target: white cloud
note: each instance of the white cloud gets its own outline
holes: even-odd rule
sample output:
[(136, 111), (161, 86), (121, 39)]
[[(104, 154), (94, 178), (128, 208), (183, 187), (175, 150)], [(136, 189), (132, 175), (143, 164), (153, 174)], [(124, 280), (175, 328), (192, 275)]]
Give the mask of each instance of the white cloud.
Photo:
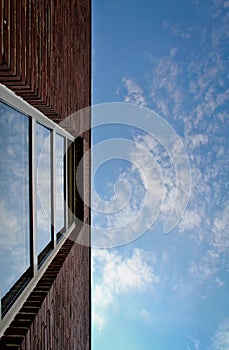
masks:
[(227, 318), (224, 322), (219, 325), (212, 339), (210, 350), (228, 350), (229, 348), (229, 321)]
[[(114, 234), (110, 231), (106, 231), (107, 235), (109, 235), (109, 242), (112, 242), (112, 238), (120, 243), (118, 235), (122, 235), (121, 242), (127, 242), (131, 241), (145, 232), (152, 225), (160, 210), (161, 202), (163, 198), (163, 188), (161, 175), (158, 168), (157, 161), (149, 148), (143, 137), (143, 138), (134, 139), (131, 147), (128, 152), (127, 158), (132, 165), (129, 166), (119, 173), (117, 181), (118, 182), (122, 181), (122, 193), (119, 199), (126, 196), (131, 188), (131, 195), (126, 205), (120, 210), (115, 212), (110, 215), (100, 215), (94, 212), (93, 220), (94, 224), (103, 225), (102, 227), (119, 229), (119, 232)], [(151, 141), (153, 145), (153, 139)]]
[[(169, 155), (165, 148), (160, 143), (160, 142), (150, 135), (138, 135), (134, 136), (134, 141), (128, 151), (128, 159), (132, 166), (127, 168), (119, 174), (117, 181), (124, 180), (126, 181), (122, 190), (123, 197), (128, 192), (131, 187), (131, 195), (126, 205), (122, 210), (116, 211), (110, 215), (100, 215), (96, 213), (93, 214), (93, 222), (96, 224), (101, 224), (106, 228), (120, 228), (123, 237), (128, 235), (127, 241), (131, 241), (142, 234), (153, 225), (159, 214), (163, 220), (167, 219), (173, 209), (173, 215), (179, 218), (182, 214), (184, 206), (183, 203), (184, 193), (189, 191), (189, 169), (181, 162), (182, 158), (182, 143), (180, 140), (172, 144)], [(173, 165), (175, 162), (177, 166), (177, 174)], [(178, 171), (180, 176), (179, 186), (178, 184)], [(112, 233), (107, 231), (111, 238)], [(192, 223), (190, 228), (194, 228)], [(176, 206), (174, 205), (176, 200)]]
[(143, 318), (148, 319), (152, 316), (151, 315), (147, 310), (143, 309), (142, 309), (140, 313), (140, 314)]
[(133, 79), (125, 77), (122, 80), (127, 90), (127, 94), (125, 98), (125, 102), (128, 102), (136, 104), (140, 106), (141, 107), (143, 107), (147, 105), (145, 97), (144, 97), (142, 88), (136, 83), (135, 83)]
[(200, 147), (200, 146), (208, 143), (208, 135), (198, 134), (194, 135), (192, 135), (191, 134), (190, 139), (192, 146), (193, 151), (196, 148)]
[(218, 286), (220, 287), (224, 285), (225, 283), (218, 277), (216, 277), (216, 280), (215, 280)]
[[(180, 232), (192, 231), (191, 236), (196, 242), (200, 248), (202, 257), (199, 263), (193, 262), (190, 268), (191, 274), (201, 281), (211, 278), (225, 262), (229, 244), (227, 231), (229, 214), (225, 201), (227, 190), (226, 186), (227, 162), (225, 137), (221, 136), (220, 132), (224, 130), (226, 122), (227, 112), (226, 104), (228, 100), (228, 91), (225, 79), (225, 62), (218, 49), (221, 44), (221, 30), (214, 32), (214, 39), (204, 46), (209, 47), (208, 55), (201, 53), (201, 60), (192, 58), (186, 67), (177, 64), (177, 57), (179, 53), (171, 54), (167, 57), (153, 58), (151, 98), (148, 105), (168, 119), (182, 122), (184, 126), (184, 142), (191, 161), (191, 169), (192, 187), (189, 206), (178, 227)], [(138, 140), (147, 149), (153, 152), (154, 158), (160, 168), (163, 181), (164, 200), (161, 207), (162, 219), (164, 219), (174, 201), (176, 185), (174, 181), (174, 175), (171, 165), (167, 167), (167, 161), (162, 152), (158, 147), (157, 142), (148, 136), (138, 136)], [(151, 171), (141, 154), (137, 151), (134, 156), (141, 158), (142, 169), (146, 169), (146, 175), (150, 182)], [(186, 71), (188, 75), (187, 86), (181, 85), (182, 78)], [(158, 186), (147, 186), (151, 188), (158, 189)]]
[(112, 303), (114, 297), (112, 294), (112, 287), (106, 285), (106, 284), (104, 285), (96, 285), (94, 291), (94, 302), (95, 306), (105, 307)]
[(132, 257), (121, 260), (119, 257), (116, 261), (111, 261), (105, 266), (104, 271), (104, 277), (103, 277), (105, 284), (111, 286), (109, 287), (117, 293), (125, 292), (131, 289), (144, 289), (148, 284), (155, 283), (159, 283), (159, 277), (155, 275), (152, 268), (145, 262), (144, 253), (142, 250), (136, 248), (133, 252)]
[(198, 282), (199, 280), (199, 283), (203, 283), (206, 280), (210, 278), (213, 274), (217, 272), (218, 268), (217, 266), (219, 261), (219, 256), (218, 254), (215, 250), (209, 249), (208, 250), (204, 252), (202, 257), (201, 258), (198, 262), (193, 262), (189, 270), (190, 274), (191, 273), (192, 277), (195, 277)]
[[(207, 240), (206, 238), (208, 248), (203, 252), (200, 261), (196, 262), (193, 262), (190, 268), (190, 273), (198, 279), (201, 283), (210, 277), (212, 277), (222, 266), (227, 265), (228, 254), (229, 244), (228, 227), (229, 221), (229, 203), (226, 203), (224, 207), (214, 215), (212, 223), (212, 229), (208, 233)], [(215, 281), (219, 286), (225, 283), (216, 276)]]
[[(187, 334), (186, 337), (187, 339), (191, 341), (193, 345), (195, 350), (199, 350), (200, 348), (200, 341), (191, 336)], [(192, 349), (188, 346), (187, 344), (187, 349)]]
[(212, 231), (213, 231), (213, 235), (211, 240), (211, 244), (213, 248), (214, 248), (220, 253), (228, 252), (229, 246), (229, 237), (228, 233), (229, 221), (229, 203), (226, 203), (226, 204), (222, 211), (218, 212), (215, 218), (214, 219)]
[(140, 315), (139, 315), (142, 320), (147, 324), (152, 326), (155, 322), (156, 320), (154, 316), (148, 311), (146, 309), (142, 309), (140, 312)]
[(93, 300), (96, 323), (96, 326), (101, 329), (104, 325), (105, 321), (105, 309), (115, 302), (117, 296), (132, 292), (139, 292), (144, 293), (149, 287), (159, 283), (161, 278), (154, 272), (152, 264), (155, 262), (155, 257), (141, 249), (135, 248), (131, 255), (123, 257), (117, 251), (111, 252), (107, 250), (93, 250), (92, 254), (93, 266), (93, 273), (97, 275), (94, 287)]
[[(15, 212), (12, 211), (7, 208), (7, 204), (2, 200), (0, 202), (0, 217), (2, 218), (1, 222), (0, 239), (1, 244), (2, 248), (6, 249), (10, 249), (10, 247), (16, 243), (18, 239), (18, 233), (20, 233), (20, 230), (18, 230), (18, 227), (20, 227), (19, 223), (19, 219)], [(8, 235), (6, 235), (6, 233), (10, 233), (10, 240)]]
[[(213, 277), (217, 284), (215, 273), (225, 264), (225, 257), (228, 251), (228, 236), (227, 231), (229, 214), (225, 202), (227, 195), (227, 141), (225, 134), (227, 124), (228, 110), (227, 61), (225, 53), (228, 17), (227, 13), (228, 1), (222, 0), (213, 0), (209, 6), (200, 1), (193, 1), (200, 16), (204, 15), (209, 19), (209, 23), (200, 28), (198, 23), (191, 28), (180, 28), (175, 24), (166, 21), (162, 22), (165, 29), (185, 39), (185, 34), (199, 36), (196, 45), (199, 54), (195, 56), (187, 49), (184, 53), (182, 44), (176, 44), (176, 48), (172, 48), (167, 56), (161, 57), (151, 56), (152, 70), (151, 86), (146, 86), (145, 91), (150, 90), (150, 96), (143, 95), (143, 88), (138, 86), (132, 90), (147, 102), (147, 106), (159, 113), (172, 124), (179, 125), (179, 131), (182, 136), (187, 151), (190, 157), (192, 186), (189, 206), (178, 227), (179, 232), (186, 232), (191, 230), (190, 235), (195, 241), (202, 256), (199, 263), (193, 262), (190, 268), (191, 274), (201, 281)], [(141, 157), (141, 165), (145, 170), (149, 191), (153, 188), (155, 192), (150, 194), (159, 200), (159, 189), (163, 188), (164, 199), (160, 209), (163, 221), (175, 199), (176, 185), (172, 168), (156, 141), (149, 137), (140, 135), (137, 140), (153, 154), (153, 158), (159, 167), (163, 183), (156, 187), (151, 180), (152, 171), (139, 150), (135, 150), (135, 157)], [(221, 21), (215, 21), (215, 17), (220, 17)], [(149, 82), (149, 72), (147, 76)], [(184, 42), (181, 38), (180, 43)]]
[(162, 26), (163, 24), (164, 29), (169, 30), (174, 36), (183, 38), (184, 39), (189, 39), (191, 37), (190, 30), (183, 30), (180, 26), (173, 24), (170, 23), (166, 21), (163, 21)]
[(186, 211), (183, 217), (182, 218), (181, 222), (179, 224), (179, 230), (180, 232), (184, 232), (187, 230), (191, 230), (200, 227), (201, 222), (201, 218), (197, 211), (196, 212), (192, 210), (186, 210)]
[[(193, 229), (199, 229), (201, 222), (201, 218), (205, 218), (206, 227), (202, 230), (210, 230), (210, 220), (216, 213), (208, 214), (213, 202), (219, 205), (222, 200), (222, 192), (225, 193), (225, 182), (221, 175), (226, 171), (225, 164), (227, 163), (225, 151), (226, 147), (225, 138), (218, 135), (224, 128), (223, 124), (226, 123), (228, 92), (225, 75), (226, 63), (222, 53), (224, 27), (219, 24), (215, 24), (204, 29), (205, 33), (202, 38), (203, 43), (202, 47), (208, 48), (207, 53), (200, 48), (198, 59), (186, 56), (188, 61), (186, 65), (179, 64), (179, 46), (174, 53), (171, 49), (168, 57), (152, 57), (152, 74), (151, 99), (147, 100), (150, 107), (170, 121), (180, 121), (184, 128), (184, 142), (191, 159), (192, 187), (189, 209), (180, 224), (180, 230)], [(174, 187), (171, 183), (171, 176), (164, 177), (163, 182), (166, 197), (160, 210), (168, 213), (168, 200), (171, 204), (174, 199), (173, 191)], [(218, 10), (225, 6), (223, 1), (214, 3), (214, 7)], [(163, 24), (165, 29), (172, 29), (172, 25), (165, 21)], [(200, 237), (203, 233), (199, 232), (192, 236)], [(171, 186), (167, 191), (167, 180)], [(145, 143), (150, 142), (148, 138)], [(173, 31), (176, 31), (174, 26)]]
[(93, 318), (93, 323), (96, 327), (98, 329), (101, 331), (103, 329), (105, 321), (104, 322), (104, 318), (100, 317), (97, 313), (93, 312), (92, 316)]

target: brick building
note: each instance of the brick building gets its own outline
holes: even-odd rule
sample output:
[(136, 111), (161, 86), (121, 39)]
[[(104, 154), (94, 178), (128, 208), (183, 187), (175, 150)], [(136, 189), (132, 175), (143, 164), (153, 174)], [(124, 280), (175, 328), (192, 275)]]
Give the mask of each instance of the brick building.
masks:
[(89, 0), (1, 0), (0, 80), (0, 148), (1, 152), (0, 185), (0, 218), (1, 222), (0, 239), (1, 266), (0, 271), (1, 294), (0, 349), (81, 350), (90, 349), (90, 156), (87, 152), (90, 148), (90, 115), (89, 108), (91, 101), (91, 5)]

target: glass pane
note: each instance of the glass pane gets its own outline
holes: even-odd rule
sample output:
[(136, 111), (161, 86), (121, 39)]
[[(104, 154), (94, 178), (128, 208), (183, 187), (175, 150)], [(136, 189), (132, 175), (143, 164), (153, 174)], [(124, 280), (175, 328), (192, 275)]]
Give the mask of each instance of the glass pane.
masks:
[(36, 126), (36, 154), (37, 176), (37, 253), (39, 254), (48, 244), (51, 240), (51, 134), (50, 130), (43, 126), (37, 123)]
[(30, 211), (29, 194), (29, 118), (3, 103), (0, 101), (0, 220), (1, 224), (0, 229), (0, 254), (1, 258), (0, 271), (0, 291), (1, 297), (5, 295), (22, 274), (26, 271), (30, 264), (30, 243), (29, 236), (30, 228), (29, 215)]
[(64, 197), (64, 139), (61, 135), (56, 135), (56, 179), (55, 177), (56, 183), (56, 191), (55, 196), (56, 194), (55, 217), (55, 233), (57, 233), (61, 231), (61, 230), (64, 226), (64, 208), (65, 204)]

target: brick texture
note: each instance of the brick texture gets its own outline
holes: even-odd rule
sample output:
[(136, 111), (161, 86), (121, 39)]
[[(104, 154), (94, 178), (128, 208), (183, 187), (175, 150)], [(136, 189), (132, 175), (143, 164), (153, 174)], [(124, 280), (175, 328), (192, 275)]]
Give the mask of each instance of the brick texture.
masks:
[(42, 112), (49, 117), (58, 122), (75, 111), (90, 105), (90, 48), (91, 44), (90, 29), (90, 0), (18, 0), (1, 0), (1, 25), (0, 58), (0, 81)]

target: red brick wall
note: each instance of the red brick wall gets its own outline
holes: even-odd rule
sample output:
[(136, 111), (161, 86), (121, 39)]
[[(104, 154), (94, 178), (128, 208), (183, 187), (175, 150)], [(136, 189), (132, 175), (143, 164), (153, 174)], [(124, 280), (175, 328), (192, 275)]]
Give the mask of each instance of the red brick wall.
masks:
[[(48, 117), (58, 123), (66, 117), (82, 108), (90, 106), (91, 98), (91, 0), (1, 0), (1, 7), (0, 74), (0, 82), (6, 86), (42, 112)], [(11, 324), (0, 341), (0, 349), (43, 350), (86, 350), (90, 348), (90, 248), (76, 244), (69, 239), (61, 249)], [(90, 195), (90, 156), (85, 160), (84, 179), (84, 192), (88, 202)], [(90, 126), (90, 113), (86, 113), (81, 124), (76, 121), (76, 134)], [(83, 133), (84, 141), (84, 152), (90, 148), (90, 131)], [(90, 209), (84, 204), (84, 222), (90, 222)]]
[(2, 40), (0, 40), (0, 82), (4, 84), (48, 116), (57, 121), (78, 110), (90, 105), (90, 50), (91, 46), (90, 23), (90, 0), (1, 0), (1, 28)]

